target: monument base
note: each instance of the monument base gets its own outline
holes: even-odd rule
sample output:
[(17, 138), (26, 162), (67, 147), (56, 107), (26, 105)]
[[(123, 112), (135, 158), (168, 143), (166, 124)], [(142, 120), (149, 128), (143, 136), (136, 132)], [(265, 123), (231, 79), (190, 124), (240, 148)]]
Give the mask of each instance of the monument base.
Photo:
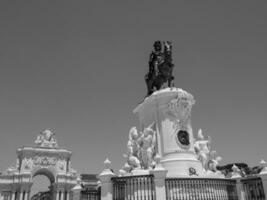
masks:
[(164, 168), (168, 170), (167, 173), (167, 177), (191, 177), (204, 176), (204, 171), (201, 162), (197, 159), (195, 155), (190, 153), (171, 153), (173, 154), (168, 154), (164, 156), (161, 160), (161, 163)]
[(167, 171), (167, 177), (180, 177), (203, 176), (204, 172), (202, 164), (197, 158), (194, 146), (195, 138), (194, 140), (193, 131), (191, 125), (191, 109), (195, 101), (191, 94), (179, 88), (166, 88), (155, 92), (145, 99), (134, 111), (138, 116), (140, 121), (140, 127), (142, 131), (146, 128), (154, 124), (154, 130), (156, 133), (157, 142), (156, 149), (161, 158), (161, 164)]

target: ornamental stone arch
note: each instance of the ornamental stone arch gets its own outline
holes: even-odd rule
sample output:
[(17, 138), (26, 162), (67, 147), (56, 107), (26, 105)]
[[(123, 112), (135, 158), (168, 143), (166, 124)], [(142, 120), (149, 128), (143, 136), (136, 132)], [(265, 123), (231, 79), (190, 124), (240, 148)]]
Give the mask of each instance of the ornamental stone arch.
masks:
[(4, 173), (0, 175), (0, 200), (30, 200), (30, 194), (33, 183), (33, 178), (38, 175), (44, 175), (49, 179), (51, 184), (49, 192), (49, 200), (70, 200), (70, 196), (71, 190), (77, 183), (78, 174), (75, 170), (71, 168), (71, 158), (72, 152), (65, 149), (59, 148), (54, 133), (49, 130), (45, 130), (38, 135), (35, 141), (35, 146), (31, 147), (22, 147), (17, 149), (17, 157), (16, 166), (9, 167)]

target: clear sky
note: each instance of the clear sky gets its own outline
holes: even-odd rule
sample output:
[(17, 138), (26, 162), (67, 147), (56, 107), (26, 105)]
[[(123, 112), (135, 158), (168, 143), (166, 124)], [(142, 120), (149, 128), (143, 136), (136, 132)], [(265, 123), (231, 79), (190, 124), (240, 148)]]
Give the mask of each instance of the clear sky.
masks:
[(195, 132), (200, 128), (213, 139), (212, 146), (223, 158), (222, 164), (233, 162), (245, 162), (252, 166), (257, 165), (261, 159), (267, 160), (267, 137), (266, 128), (267, 122), (266, 91), (267, 81), (267, 5), (266, 1), (140, 1), (40, 1), (0, 1), (0, 131), (0, 170), (3, 171), (16, 162), (16, 149), (21, 146), (32, 146), (38, 132), (48, 128), (55, 132), (60, 147), (73, 151), (72, 164), (79, 173), (99, 173), (103, 168), (103, 162), (107, 156), (111, 160), (113, 168), (117, 170), (123, 166), (129, 129), (133, 126), (139, 127), (137, 117), (131, 112), (146, 95), (144, 76), (148, 69), (148, 59), (154, 40), (169, 40), (173, 42), (173, 47), (175, 86), (183, 89), (193, 94), (196, 100), (192, 113), (192, 125)]

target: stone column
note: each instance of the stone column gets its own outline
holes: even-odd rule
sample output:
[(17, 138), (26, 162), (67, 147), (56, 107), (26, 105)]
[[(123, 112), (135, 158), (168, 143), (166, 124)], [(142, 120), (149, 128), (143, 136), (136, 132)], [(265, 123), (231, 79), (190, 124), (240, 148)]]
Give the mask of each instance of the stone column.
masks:
[(20, 195), (19, 199), (22, 200), (23, 200), (23, 191), (20, 191), (19, 195)]
[(68, 190), (66, 193), (67, 197), (65, 198), (68, 200), (70, 200), (70, 192)]
[(5, 199), (3, 197), (2, 191), (0, 191), (0, 200), (1, 200)]
[(59, 200), (59, 191), (56, 191), (56, 200)]
[(77, 184), (71, 189), (72, 195), (72, 200), (80, 200), (82, 187), (81, 186), (81, 180), (79, 176), (77, 179)]
[(10, 199), (15, 200), (15, 191), (12, 191), (12, 198)]
[(267, 163), (263, 160), (261, 160), (260, 165), (260, 166), (264, 167), (263, 168), (260, 174), (258, 175), (261, 177), (264, 190), (265, 197), (267, 197)]
[(156, 196), (156, 200), (166, 200), (166, 196), (165, 179), (167, 174), (167, 170), (162, 167), (160, 163), (160, 157), (158, 156), (157, 155), (155, 159), (157, 163), (155, 169), (150, 171), (154, 176), (155, 190)]
[(238, 200), (245, 200), (245, 193), (243, 185), (241, 181), (241, 177), (237, 177), (236, 180), (236, 186), (238, 198)]
[(267, 173), (261, 173), (260, 176), (261, 177), (264, 190), (265, 197), (267, 197)]
[(64, 200), (65, 192), (63, 191), (61, 191), (61, 199), (59, 200)]
[(28, 200), (28, 191), (25, 191), (25, 193), (24, 200)]
[(113, 198), (113, 190), (111, 178), (115, 176), (115, 175), (110, 169), (111, 162), (107, 159), (104, 161), (105, 167), (105, 169), (99, 174), (99, 178), (101, 182), (101, 200), (112, 200)]

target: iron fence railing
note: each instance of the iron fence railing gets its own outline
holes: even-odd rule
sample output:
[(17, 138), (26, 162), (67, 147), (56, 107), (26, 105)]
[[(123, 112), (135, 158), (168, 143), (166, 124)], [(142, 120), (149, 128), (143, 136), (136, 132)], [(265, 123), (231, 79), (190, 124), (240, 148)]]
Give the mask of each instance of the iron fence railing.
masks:
[(155, 200), (155, 191), (154, 180), (153, 175), (143, 175), (141, 176), (132, 176), (118, 177), (114, 177), (112, 178), (113, 186), (113, 200)]
[(166, 199), (169, 200), (238, 200), (237, 192), (236, 187), (236, 180), (224, 179), (199, 178), (168, 178), (165, 180), (166, 194)]
[(101, 193), (100, 191), (102, 190), (83, 190), (85, 191), (81, 191), (81, 196), (80, 200), (101, 200)]
[(252, 178), (247, 178), (241, 179), (241, 182), (243, 186), (244, 192), (245, 200), (265, 200), (264, 188), (263, 187), (262, 181), (260, 177), (250, 177)]

